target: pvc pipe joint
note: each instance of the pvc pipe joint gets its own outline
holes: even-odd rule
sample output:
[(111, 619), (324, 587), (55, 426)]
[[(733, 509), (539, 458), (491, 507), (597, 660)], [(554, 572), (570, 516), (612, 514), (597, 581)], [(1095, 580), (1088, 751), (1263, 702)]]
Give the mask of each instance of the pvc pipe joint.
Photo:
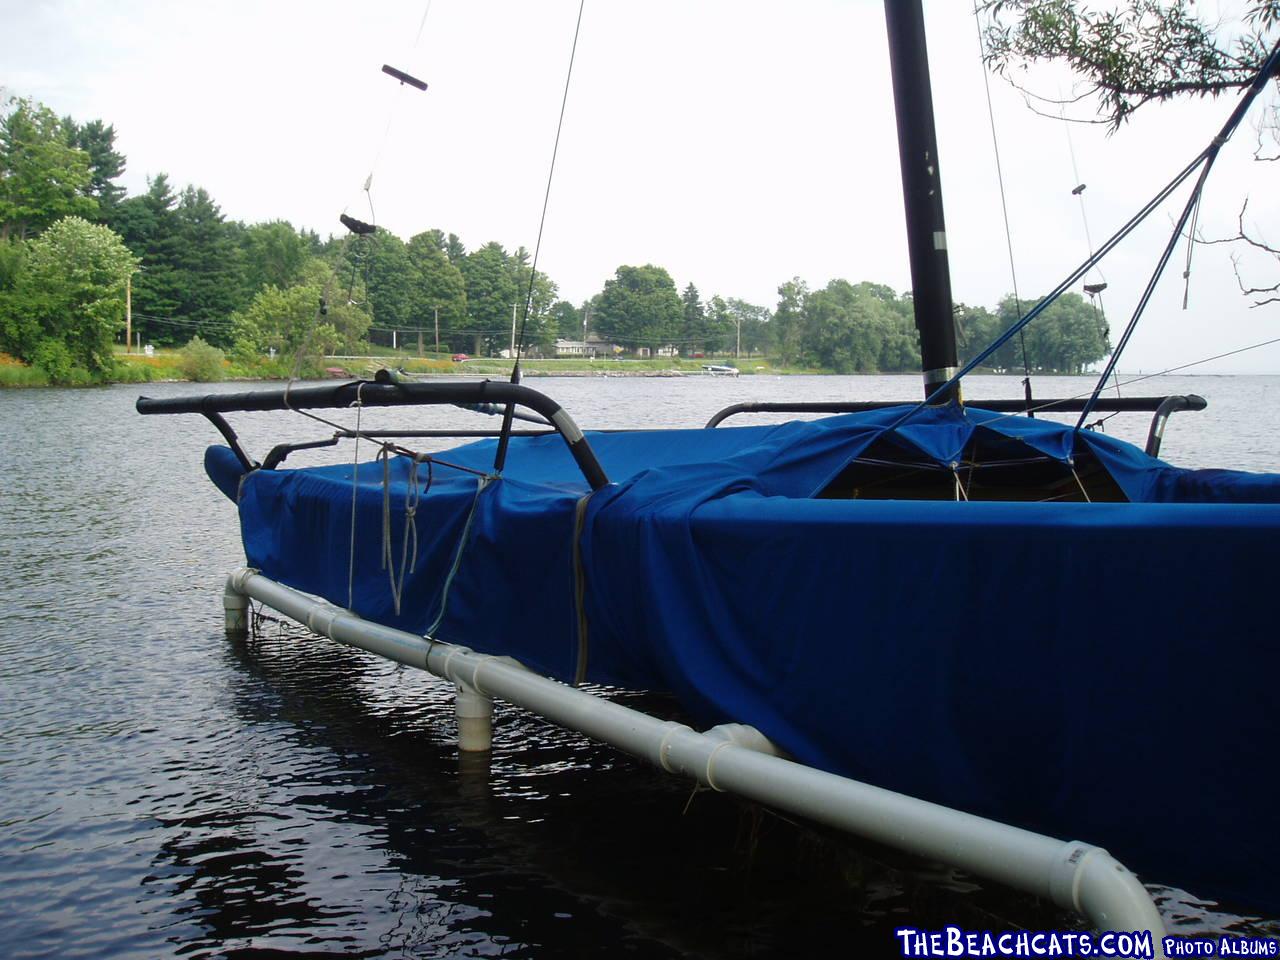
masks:
[(481, 753), (490, 751), (492, 743), (492, 730), (493, 700), (474, 688), (464, 683), (457, 683), (456, 714), (458, 730), (458, 749), (463, 752)]
[(224, 588), (223, 599), (225, 631), (227, 636), (231, 638), (243, 638), (248, 635), (249, 625), (248, 611), (249, 607), (249, 596), (237, 589), (229, 578)]

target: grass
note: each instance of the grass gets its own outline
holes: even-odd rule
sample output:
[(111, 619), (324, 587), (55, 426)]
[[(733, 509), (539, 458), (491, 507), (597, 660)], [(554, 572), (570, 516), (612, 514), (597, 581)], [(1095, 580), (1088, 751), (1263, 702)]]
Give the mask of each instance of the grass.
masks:
[(49, 382), (47, 375), (41, 369), (29, 365), (7, 354), (0, 353), (0, 387), (20, 387), (47, 386)]
[[(742, 374), (782, 375), (823, 373), (827, 371), (787, 366), (767, 358), (698, 357), (647, 359), (528, 358), (521, 361), (524, 374), (538, 376), (630, 376), (701, 375), (704, 364), (736, 365)], [(409, 373), (479, 377), (508, 377), (512, 361), (499, 358), (476, 358), (461, 362), (451, 361), (452, 354), (427, 352), (422, 358), (409, 351), (394, 351), (377, 346), (369, 348), (369, 357), (351, 358), (332, 357), (303, 364), (297, 375), (306, 378), (324, 378), (328, 369), (339, 368), (352, 377), (370, 377), (382, 366), (402, 368)], [(186, 357), (182, 348), (155, 348), (151, 356), (135, 352), (126, 353), (118, 344), (114, 354), (115, 365), (110, 374), (92, 381), (111, 383), (142, 383), (154, 381), (186, 381), (192, 379), (183, 364)], [(262, 357), (249, 361), (231, 355), (221, 360), (221, 380), (286, 380), (295, 374), (293, 357)], [(50, 380), (42, 370), (0, 353), (0, 387), (48, 386)]]

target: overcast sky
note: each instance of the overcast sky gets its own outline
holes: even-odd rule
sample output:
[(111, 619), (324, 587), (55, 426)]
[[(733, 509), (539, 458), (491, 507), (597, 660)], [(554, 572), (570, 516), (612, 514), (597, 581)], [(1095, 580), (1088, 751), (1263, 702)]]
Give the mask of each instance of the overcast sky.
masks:
[[(370, 218), (362, 185), (371, 171), (375, 221), (405, 238), (433, 226), (458, 234), (470, 250), (490, 240), (533, 250), (578, 0), (442, 0), (356, 4), (331, 0), (187, 4), (149, 0), (0, 0), (0, 86), (83, 121), (98, 117), (114, 125), (128, 164), (124, 185), (137, 194), (157, 172), (207, 188), (227, 217), (252, 222), (279, 218), (326, 234), (340, 231), (339, 212)], [(795, 275), (817, 288), (835, 277), (910, 287), (882, 6), (880, 0), (587, 0), (540, 263), (570, 301), (596, 293), (619, 264), (657, 263), (702, 292), (774, 306), (778, 284)], [(1097, 245), (1207, 143), (1232, 107), (1228, 101), (1151, 106), (1113, 137), (1097, 126), (1072, 125), (1036, 117), (1007, 82), (992, 80), (1020, 292), (1026, 297), (1044, 293), (1088, 254), (1071, 146), (1092, 238)], [(976, 31), (968, 0), (937, 0), (925, 3), (954, 289), (958, 301), (991, 307), (1012, 288)], [(1251, 310), (1239, 292), (1227, 247), (1196, 250), (1188, 311), (1182, 311), (1181, 250), (1120, 367), (1150, 372), (1280, 336), (1280, 306)], [(1207, 191), (1201, 223), (1205, 236), (1230, 234), (1245, 196), (1253, 230), (1278, 242), (1275, 166), (1253, 162), (1254, 130), (1247, 125), (1225, 151)], [(1103, 267), (1113, 332), (1124, 325), (1177, 212), (1170, 205)], [(1280, 344), (1196, 369), (1200, 372), (1280, 372)], [(379, 71), (385, 61), (427, 80), (427, 93), (401, 87)], [(1257, 286), (1280, 280), (1276, 264), (1249, 260), (1241, 267)], [(1070, 79), (1045, 72), (1027, 80), (1048, 95), (1070, 92)]]

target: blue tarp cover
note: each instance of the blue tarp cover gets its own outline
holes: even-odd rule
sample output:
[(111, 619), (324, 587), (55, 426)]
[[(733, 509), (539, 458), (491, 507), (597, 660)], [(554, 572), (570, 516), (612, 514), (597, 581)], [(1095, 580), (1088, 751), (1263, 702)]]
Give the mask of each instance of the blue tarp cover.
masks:
[[(1049, 834), (1099, 843), (1150, 880), (1273, 909), (1280, 906), (1280, 832), (1275, 821), (1278, 649), (1273, 610), (1273, 553), (1280, 534), (1280, 476), (1174, 468), (1114, 439), (1045, 421), (951, 408), (924, 411), (890, 432), (906, 407), (784, 425), (587, 435), (614, 483), (589, 497), (581, 537), (591, 681), (670, 692), (702, 724), (734, 720), (754, 725), (804, 763)], [(230, 450), (210, 448), (206, 469), (239, 507), (247, 561), (273, 579), (348, 607), (370, 619), (421, 634), (439, 620), (436, 637), (515, 658), (549, 676), (571, 681), (579, 658), (573, 558), (576, 507), (588, 489), (559, 437), (513, 438), (504, 477), (480, 488), (478, 476), (438, 465), (416, 511), (417, 550), (398, 615), (383, 563), (384, 467), (371, 461), (357, 468), (355, 576), (349, 580), (353, 465), (242, 473)], [(943, 466), (959, 460), (976, 431), (1015, 441), (1066, 464), (1088, 452), (1104, 464), (1131, 503), (1066, 503), (827, 500), (813, 497), (871, 444), (883, 438)], [(390, 460), (390, 554), (399, 570), (411, 461)], [(442, 459), (483, 472), (492, 469), (494, 443), (487, 441), (450, 450)], [(443, 587), (461, 550), (447, 599)]]

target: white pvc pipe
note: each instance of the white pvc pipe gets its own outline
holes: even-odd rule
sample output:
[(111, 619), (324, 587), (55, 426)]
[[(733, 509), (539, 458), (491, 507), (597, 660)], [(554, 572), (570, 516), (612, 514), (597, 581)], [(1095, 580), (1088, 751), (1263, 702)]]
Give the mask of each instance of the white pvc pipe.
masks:
[(493, 704), (493, 700), (466, 684), (456, 684), (457, 695), (455, 708), (458, 732), (458, 747), (463, 752), (481, 753), (491, 750)]
[(784, 759), (762, 733), (744, 724), (727, 724), (702, 734), (683, 724), (658, 719), (535, 674), (508, 658), (484, 655), (366, 621), (328, 603), (310, 598), (247, 569), (229, 576), (227, 590), (244, 593), (301, 622), (315, 632), (440, 676), (484, 698), (499, 697), (564, 726), (643, 758), (668, 771), (696, 778), (700, 783), (1035, 894), (1087, 917), (1097, 930), (1149, 931), (1156, 956), (1162, 956), (1164, 925), (1149, 895), (1136, 877), (1101, 848), (1076, 841), (1066, 842), (832, 774)]
[(223, 593), (224, 619), (225, 632), (228, 636), (240, 638), (248, 635), (248, 617), (249, 598), (245, 593), (233, 588), (230, 578)]

